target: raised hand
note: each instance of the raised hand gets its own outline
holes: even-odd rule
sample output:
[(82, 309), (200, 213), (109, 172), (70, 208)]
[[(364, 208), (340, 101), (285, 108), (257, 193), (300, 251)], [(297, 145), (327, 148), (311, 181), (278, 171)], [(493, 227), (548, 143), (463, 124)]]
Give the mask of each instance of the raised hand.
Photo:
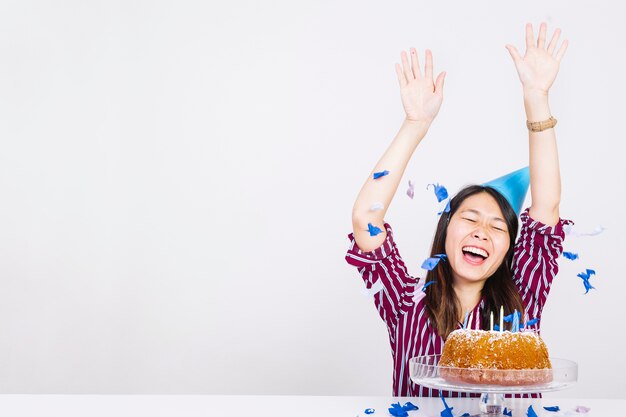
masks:
[(425, 71), (423, 75), (420, 69), (418, 57), (415, 48), (411, 48), (411, 63), (409, 64), (406, 52), (402, 50), (401, 54), (402, 66), (396, 63), (395, 66), (400, 86), (401, 97), (407, 120), (431, 123), (438, 113), (443, 99), (443, 86), (446, 72), (441, 72), (437, 78), (436, 83), (433, 83), (433, 65), (432, 52), (427, 49), (425, 54), (426, 59)]
[(532, 24), (526, 23), (526, 51), (523, 58), (514, 46), (508, 44), (505, 46), (511, 55), (515, 65), (525, 93), (534, 93), (547, 94), (557, 75), (559, 68), (560, 62), (566, 51), (568, 44), (568, 40), (564, 40), (558, 50), (556, 49), (561, 31), (559, 28), (555, 30), (549, 44), (545, 47), (547, 25), (544, 21), (540, 26), (538, 38), (536, 42), (534, 37)]

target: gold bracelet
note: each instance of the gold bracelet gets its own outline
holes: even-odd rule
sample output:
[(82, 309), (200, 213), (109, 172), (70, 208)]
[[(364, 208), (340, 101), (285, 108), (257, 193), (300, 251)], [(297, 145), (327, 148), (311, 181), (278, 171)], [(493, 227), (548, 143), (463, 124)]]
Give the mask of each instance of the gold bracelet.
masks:
[(557, 119), (553, 118), (555, 117), (550, 116), (550, 118), (546, 120), (538, 122), (531, 122), (527, 120), (526, 123), (528, 129), (533, 132), (540, 132), (547, 129), (552, 128), (557, 124)]

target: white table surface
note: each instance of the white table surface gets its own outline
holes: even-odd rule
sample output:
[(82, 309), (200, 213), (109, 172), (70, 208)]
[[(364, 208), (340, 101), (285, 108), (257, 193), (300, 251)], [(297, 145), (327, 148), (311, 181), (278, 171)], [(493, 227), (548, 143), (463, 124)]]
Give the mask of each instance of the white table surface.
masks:
[[(203, 395), (6, 395), (0, 395), (0, 415), (14, 417), (33, 416), (86, 417), (113, 416), (117, 417), (136, 416), (148, 416), (152, 417), (171, 416), (252, 417), (263, 416), (277, 417), (310, 416), (330, 416), (365, 417), (364, 409), (374, 408), (376, 413), (368, 415), (372, 417), (390, 416), (388, 409), (392, 403), (409, 401), (418, 406), (419, 410), (409, 412), (409, 417), (439, 417), (444, 403), (438, 398), (361, 397), (349, 396), (283, 396)], [(531, 404), (539, 416), (614, 417), (626, 416), (626, 399), (569, 399), (545, 398), (540, 400), (536, 399), (506, 399), (506, 405), (513, 410), (513, 417), (526, 417), (526, 411)], [(478, 413), (478, 399), (451, 399), (446, 400), (453, 409), (454, 416), (458, 417), (467, 412), (474, 414)], [(573, 412), (577, 404), (592, 408), (589, 413), (581, 414)], [(545, 411), (542, 407), (558, 405), (561, 409), (559, 413)]]

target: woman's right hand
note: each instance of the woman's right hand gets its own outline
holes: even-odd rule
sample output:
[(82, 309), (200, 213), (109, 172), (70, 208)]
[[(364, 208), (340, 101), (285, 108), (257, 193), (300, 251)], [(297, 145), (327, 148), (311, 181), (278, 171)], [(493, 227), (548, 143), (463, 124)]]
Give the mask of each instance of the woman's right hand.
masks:
[(442, 72), (439, 74), (435, 83), (433, 83), (433, 75), (432, 52), (426, 49), (426, 57), (425, 74), (421, 72), (417, 55), (415, 48), (411, 48), (411, 64), (409, 65), (407, 55), (405, 51), (401, 51), (402, 67), (397, 62), (395, 66), (401, 90), (401, 97), (403, 106), (406, 113), (406, 120), (424, 122), (430, 124), (438, 113), (443, 99), (443, 86), (446, 73)]

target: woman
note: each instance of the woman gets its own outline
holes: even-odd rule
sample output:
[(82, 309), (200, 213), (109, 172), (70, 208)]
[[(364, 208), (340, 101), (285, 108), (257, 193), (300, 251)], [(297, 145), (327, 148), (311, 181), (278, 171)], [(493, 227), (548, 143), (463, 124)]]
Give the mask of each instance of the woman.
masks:
[[(345, 260), (357, 267), (368, 288), (375, 292), (374, 300), (381, 317), (387, 324), (394, 362), (393, 396), (439, 396), (436, 390), (419, 387), (410, 380), (408, 362), (411, 357), (432, 354), (440, 354), (444, 340), (451, 331), (461, 326), (467, 312), (475, 327), (486, 329), (489, 323), (486, 318), (491, 311), (497, 312), (502, 305), (507, 315), (515, 310), (523, 311), (526, 319), (539, 318), (552, 281), (558, 270), (557, 259), (562, 252), (563, 226), (571, 222), (559, 218), (560, 176), (554, 125), (548, 102), (548, 93), (558, 72), (560, 62), (567, 48), (567, 39), (556, 49), (561, 30), (556, 29), (547, 47), (545, 42), (547, 25), (542, 22), (536, 42), (531, 24), (526, 24), (526, 53), (522, 58), (515, 47), (506, 45), (516, 67), (522, 86), (529, 131), (530, 182), (532, 205), (521, 214), (521, 231), (519, 239), (515, 242), (518, 227), (517, 214), (505, 197), (491, 187), (471, 186), (460, 191), (450, 202), (450, 210), (441, 215), (430, 255), (445, 253), (447, 258), (427, 274), (426, 283), (409, 275), (393, 239), (391, 226), (383, 220), (410, 158), (439, 111), (442, 102), (445, 72), (441, 72), (433, 84), (432, 52), (426, 49), (425, 73), (421, 73), (416, 50), (411, 48), (411, 65), (405, 52), (401, 53), (402, 65), (395, 64), (406, 117), (398, 134), (376, 165), (357, 197), (352, 213), (353, 233), (348, 237), (352, 241)], [(374, 180), (372, 173), (388, 170), (388, 175)], [(369, 210), (374, 202), (383, 202), (383, 210)], [(442, 392), (444, 396), (465, 396), (465, 394)], [(371, 233), (370, 225), (378, 227), (381, 233)]]

